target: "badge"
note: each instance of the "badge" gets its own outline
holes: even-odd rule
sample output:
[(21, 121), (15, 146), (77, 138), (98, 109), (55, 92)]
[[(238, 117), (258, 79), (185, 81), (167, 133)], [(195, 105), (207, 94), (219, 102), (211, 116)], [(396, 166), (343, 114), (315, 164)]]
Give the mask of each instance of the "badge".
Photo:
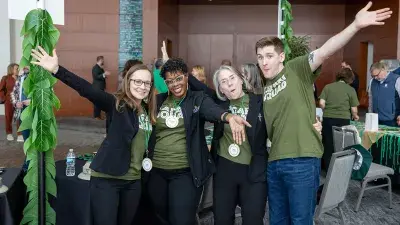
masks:
[(150, 159), (146, 157), (146, 158), (143, 159), (142, 164), (142, 168), (147, 172), (149, 172), (152, 168), (152, 163), (151, 159)]
[(179, 120), (177, 117), (172, 116), (168, 116), (166, 119), (166, 125), (170, 128), (174, 128), (178, 126)]
[(228, 151), (230, 155), (231, 156), (233, 157), (237, 157), (240, 153), (240, 147), (236, 144), (231, 144), (228, 149)]

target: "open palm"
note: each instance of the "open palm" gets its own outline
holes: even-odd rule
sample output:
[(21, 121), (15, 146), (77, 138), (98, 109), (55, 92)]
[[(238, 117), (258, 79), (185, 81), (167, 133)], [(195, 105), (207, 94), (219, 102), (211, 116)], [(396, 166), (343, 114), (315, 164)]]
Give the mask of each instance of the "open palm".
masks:
[(58, 59), (55, 48), (53, 51), (53, 56), (51, 56), (40, 46), (38, 47), (39, 51), (32, 49), (32, 57), (38, 61), (33, 61), (32, 64), (38, 65), (42, 67), (48, 71), (52, 73), (56, 73), (58, 69)]
[(373, 25), (384, 25), (383, 21), (391, 17), (392, 12), (389, 8), (385, 8), (373, 11), (368, 11), (371, 7), (373, 2), (369, 2), (365, 7), (358, 12), (355, 19), (355, 23), (356, 27), (360, 29), (363, 28)]

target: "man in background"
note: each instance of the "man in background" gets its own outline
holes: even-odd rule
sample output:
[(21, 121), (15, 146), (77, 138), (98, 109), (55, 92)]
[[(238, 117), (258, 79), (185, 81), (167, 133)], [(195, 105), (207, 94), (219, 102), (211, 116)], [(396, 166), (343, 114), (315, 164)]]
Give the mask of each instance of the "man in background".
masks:
[[(104, 70), (104, 57), (102, 56), (98, 56), (96, 60), (97, 60), (97, 62), (92, 69), (93, 84), (92, 82), (92, 84), (94, 88), (97, 88), (104, 91), (106, 87), (106, 77), (110, 75), (110, 72)], [(94, 113), (93, 115), (95, 119), (104, 119), (101, 115), (101, 111), (95, 104), (94, 106)]]
[(160, 75), (160, 71), (163, 64), (163, 59), (160, 58), (155, 61), (153, 73), (154, 79), (154, 84), (156, 89), (158, 93), (164, 93), (168, 92), (168, 88), (164, 80)]

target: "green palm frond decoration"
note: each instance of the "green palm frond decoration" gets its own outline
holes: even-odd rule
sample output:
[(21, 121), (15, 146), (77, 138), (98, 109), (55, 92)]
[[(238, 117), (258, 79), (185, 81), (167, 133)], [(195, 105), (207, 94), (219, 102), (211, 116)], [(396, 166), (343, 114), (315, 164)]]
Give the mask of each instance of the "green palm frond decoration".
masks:
[(279, 37), (282, 41), (284, 45), (284, 51), (286, 56), (290, 55), (291, 51), (288, 41), (293, 37), (293, 30), (291, 26), (290, 25), (293, 20), (292, 11), (292, 7), (288, 0), (281, 0), (282, 18), (282, 19), (279, 25), (281, 26), (280, 28), (280, 32), (281, 32)]
[(23, 217), (21, 224), (35, 225), (39, 223), (39, 176), (41, 171), (39, 169), (40, 158), (44, 152), (44, 165), (45, 171), (43, 171), (45, 178), (45, 198), (46, 200), (44, 208), (46, 225), (56, 224), (56, 214), (48, 202), (49, 194), (56, 197), (57, 191), (55, 180), (56, 170), (53, 154), (57, 141), (57, 127), (53, 108), (60, 109), (60, 102), (53, 90), (56, 80), (52, 75), (41, 67), (30, 63), (32, 59), (31, 53), (32, 49), (37, 49), (38, 46), (42, 46), (47, 52), (52, 52), (59, 38), (60, 34), (58, 30), (54, 25), (51, 16), (46, 10), (38, 9), (34, 9), (29, 12), (25, 18), (24, 24), (20, 34), (23, 36), (23, 55), (20, 63), (20, 67), (30, 66), (30, 74), (25, 80), (23, 84), (25, 94), (31, 101), (29, 106), (22, 112), (21, 117), (22, 123), (18, 131), (26, 130), (30, 130), (30, 135), (24, 144), (24, 151), (29, 161), (29, 167), (23, 182), (27, 185), (28, 203), (23, 212)]

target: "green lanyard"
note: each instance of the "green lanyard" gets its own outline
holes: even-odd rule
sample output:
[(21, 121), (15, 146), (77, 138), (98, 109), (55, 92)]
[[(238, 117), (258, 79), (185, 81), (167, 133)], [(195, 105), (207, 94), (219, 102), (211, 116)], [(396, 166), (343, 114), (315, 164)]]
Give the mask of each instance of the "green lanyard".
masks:
[(146, 121), (149, 120), (149, 117), (145, 108), (141, 105), (142, 109), (143, 110), (145, 115), (144, 121), (145, 125), (144, 123), (144, 127), (143, 131), (144, 129), (145, 139), (145, 149), (147, 157), (148, 157), (148, 145), (150, 134), (150, 133), (149, 129), (146, 129), (151, 127), (151, 126), (149, 122)]
[(186, 96), (182, 98), (179, 102), (174, 99), (173, 100), (173, 107), (176, 108), (179, 106), (180, 106), (180, 105), (185, 98)]

